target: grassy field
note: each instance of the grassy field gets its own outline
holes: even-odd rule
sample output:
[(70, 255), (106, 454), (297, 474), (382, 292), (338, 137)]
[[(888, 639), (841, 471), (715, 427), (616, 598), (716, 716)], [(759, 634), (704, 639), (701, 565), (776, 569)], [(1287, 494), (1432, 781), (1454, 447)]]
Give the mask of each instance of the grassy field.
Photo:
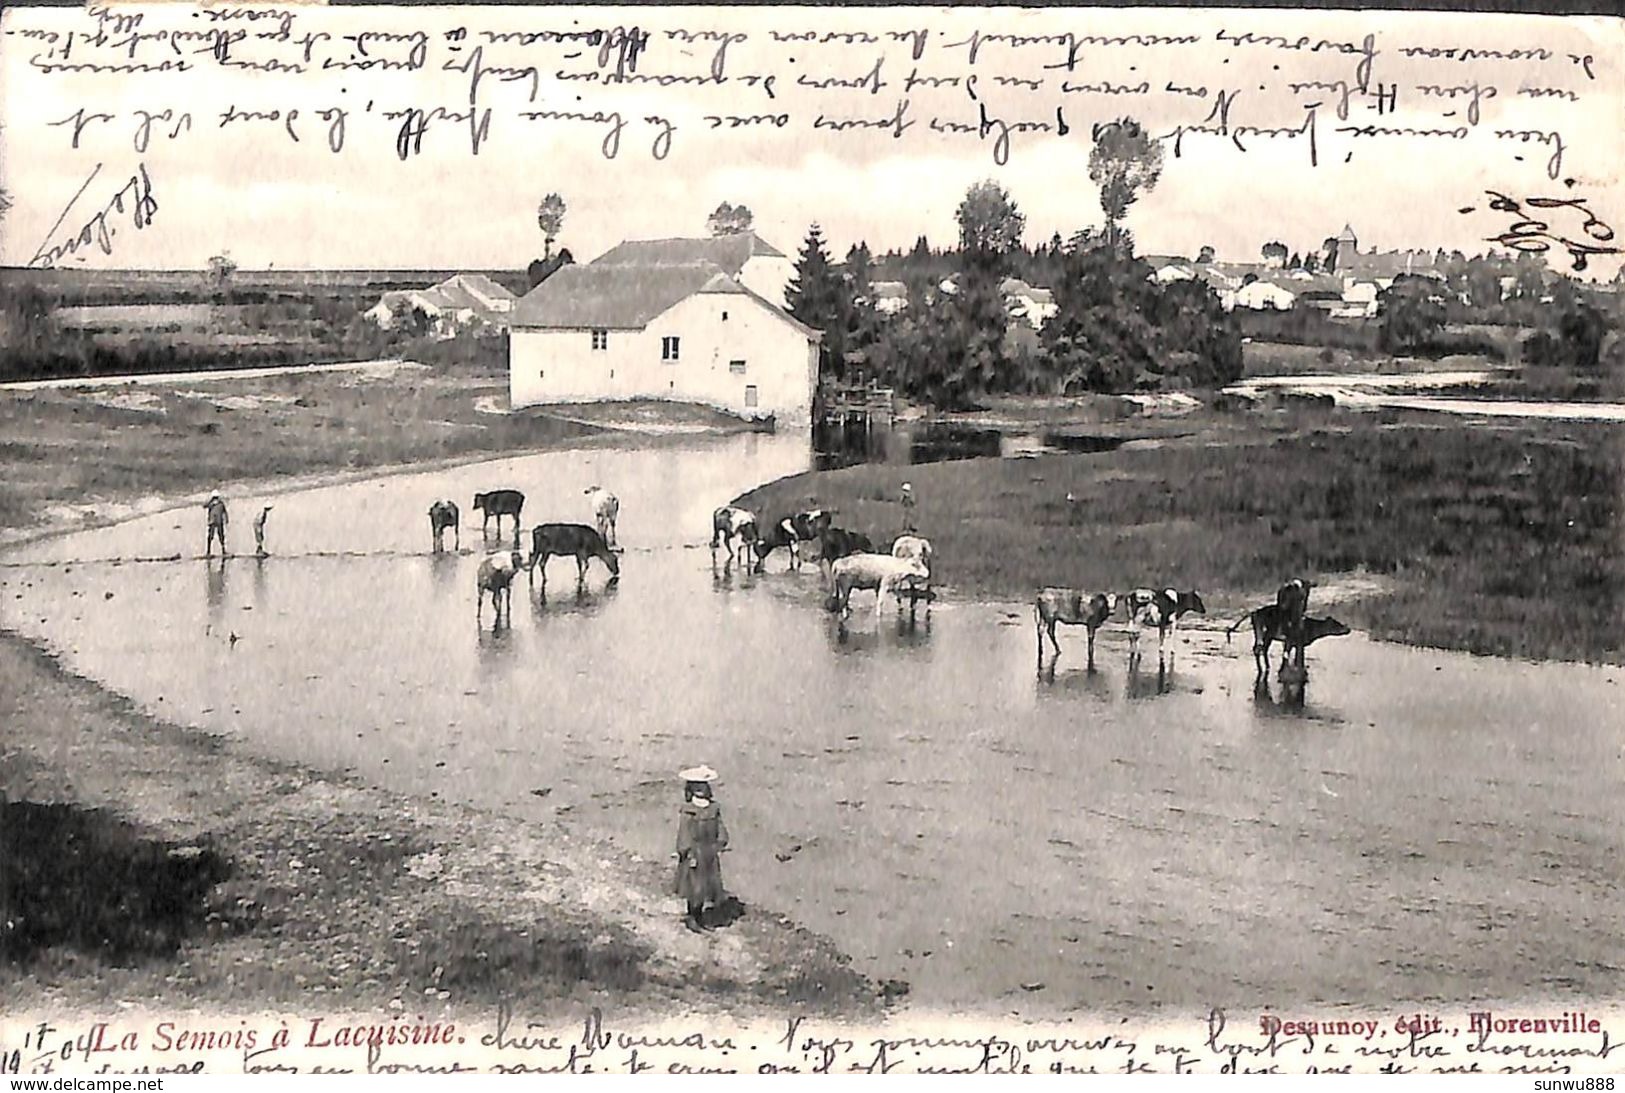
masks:
[(1384, 578), (1392, 592), (1339, 608), (1339, 616), (1382, 637), (1487, 654), (1625, 662), (1625, 556), (1620, 504), (1625, 429), (1608, 426), (1504, 425), (1342, 416), (1249, 418), (1217, 420), (1184, 437), (1131, 445), (1112, 453), (958, 462), (908, 467), (862, 466), (789, 478), (744, 495), (737, 503), (766, 515), (797, 510), (811, 497), (839, 511), (838, 523), (886, 540), (900, 529), (899, 485), (907, 477), (917, 497), (916, 522), (936, 547), (942, 581), (957, 594), (1026, 600), (1042, 584), (1066, 584), (1106, 590), (1175, 585), (1236, 598), (1267, 593), (1288, 576), (1328, 577), (1361, 571)]
[(7, 471), (0, 483), (0, 527), (17, 528), (33, 524), (55, 507), (134, 499), (152, 493), (182, 494), (244, 479), (266, 480), (316, 472), (356, 470), (540, 447), (587, 436), (596, 430), (543, 415), (481, 413), (477, 401), (506, 407), (506, 379), (497, 376), (456, 374), (427, 369), (405, 369), (387, 377), (324, 373), (154, 387), (32, 392), (0, 396), (0, 453)]

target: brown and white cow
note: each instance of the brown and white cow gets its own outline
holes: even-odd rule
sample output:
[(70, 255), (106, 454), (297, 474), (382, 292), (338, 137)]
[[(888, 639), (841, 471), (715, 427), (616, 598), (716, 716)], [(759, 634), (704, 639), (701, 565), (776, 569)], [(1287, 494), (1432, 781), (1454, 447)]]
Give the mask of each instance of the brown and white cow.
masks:
[(1096, 631), (1116, 612), (1116, 596), (1103, 593), (1092, 593), (1075, 588), (1045, 587), (1036, 595), (1034, 611), (1038, 642), (1038, 667), (1042, 672), (1045, 639), (1046, 633), (1055, 659), (1061, 654), (1055, 630), (1057, 624), (1082, 625), (1087, 628), (1087, 666), (1093, 671)]

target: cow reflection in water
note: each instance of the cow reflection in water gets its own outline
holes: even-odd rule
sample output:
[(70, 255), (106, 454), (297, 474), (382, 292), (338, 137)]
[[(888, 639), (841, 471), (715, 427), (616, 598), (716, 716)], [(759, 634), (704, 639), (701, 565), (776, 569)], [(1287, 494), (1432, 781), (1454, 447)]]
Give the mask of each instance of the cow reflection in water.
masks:
[(578, 585), (573, 594), (567, 596), (557, 596), (552, 599), (539, 595), (530, 598), (532, 619), (540, 623), (551, 617), (570, 616), (596, 616), (615, 599), (620, 587), (618, 583), (605, 584), (600, 592), (594, 593), (586, 586)]
[(1125, 697), (1129, 699), (1143, 699), (1168, 694), (1172, 689), (1172, 673), (1164, 666), (1160, 664), (1154, 674), (1140, 670), (1138, 661), (1132, 661), (1125, 682)]
[(905, 649), (923, 649), (929, 647), (931, 631), (929, 610), (917, 613), (904, 612), (897, 616), (893, 627), (882, 626), (872, 630), (853, 630), (838, 618), (826, 630), (833, 650), (840, 653), (873, 652), (888, 648)]
[(443, 553), (432, 553), (428, 558), (430, 575), (437, 594), (443, 594), (453, 588), (461, 560), (459, 554)]
[(520, 660), (516, 655), (518, 644), (513, 630), (510, 626), (487, 631), (482, 628), (478, 633), (478, 658), (481, 675), (507, 675)]
[(1112, 695), (1111, 676), (1099, 670), (1082, 668), (1057, 673), (1056, 666), (1052, 663), (1038, 673), (1036, 687), (1039, 696), (1066, 699), (1082, 694), (1101, 701), (1108, 701)]

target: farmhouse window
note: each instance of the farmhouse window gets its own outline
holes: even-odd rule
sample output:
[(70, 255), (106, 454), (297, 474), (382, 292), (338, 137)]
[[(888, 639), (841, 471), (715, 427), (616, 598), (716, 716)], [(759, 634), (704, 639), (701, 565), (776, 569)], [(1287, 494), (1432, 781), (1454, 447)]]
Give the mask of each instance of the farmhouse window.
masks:
[(662, 341), (662, 361), (673, 362), (679, 360), (680, 340), (678, 336), (663, 336)]
[(607, 338), (608, 334), (607, 330), (596, 329), (591, 332), (591, 340), (592, 350), (599, 351), (607, 350)]
[(746, 372), (746, 360), (730, 360), (729, 367), (730, 374), (737, 375), (744, 375)]
[(745, 388), (745, 407), (758, 407), (758, 387), (755, 385), (747, 385)]

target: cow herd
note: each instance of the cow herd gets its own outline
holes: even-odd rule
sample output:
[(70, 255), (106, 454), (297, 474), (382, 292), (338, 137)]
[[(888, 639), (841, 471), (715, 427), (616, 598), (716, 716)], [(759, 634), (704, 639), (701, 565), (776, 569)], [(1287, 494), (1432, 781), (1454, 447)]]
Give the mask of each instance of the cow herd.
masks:
[[(1060, 624), (1085, 626), (1087, 633), (1087, 666), (1093, 671), (1096, 631), (1121, 611), (1128, 621), (1130, 670), (1139, 668), (1141, 631), (1152, 626), (1158, 631), (1158, 673), (1172, 669), (1180, 618), (1189, 614), (1206, 615), (1206, 608), (1198, 591), (1140, 588), (1121, 595), (1070, 588), (1046, 587), (1037, 594), (1034, 607), (1039, 675), (1044, 676), (1046, 638), (1051, 649), (1050, 672), (1061, 654), (1055, 627)], [(1305, 652), (1307, 646), (1323, 638), (1350, 634), (1350, 628), (1333, 617), (1313, 617), (1306, 615), (1313, 582), (1293, 577), (1279, 588), (1275, 602), (1252, 608), (1226, 630), (1226, 641), (1242, 626), (1251, 622), (1254, 633), (1255, 688), (1264, 684), (1268, 673), (1270, 648), (1278, 641), (1282, 647), (1279, 675), (1293, 701), (1300, 702), (1307, 679)]]
[(888, 553), (877, 552), (871, 539), (865, 534), (834, 526), (832, 512), (814, 507), (782, 518), (762, 528), (754, 512), (728, 504), (713, 512), (711, 547), (714, 567), (718, 549), (725, 551), (725, 569), (741, 559), (753, 572), (764, 572), (766, 559), (777, 549), (787, 550), (791, 570), (799, 568), (806, 545), (815, 544), (826, 584), (828, 609), (844, 620), (850, 616), (850, 596), (856, 590), (873, 590), (876, 594), (875, 612), (878, 621), (888, 599), (908, 600), (912, 608), (921, 598), (929, 601), (933, 550), (929, 541), (909, 531), (895, 538)]
[[(853, 591), (874, 591), (877, 623), (888, 600), (916, 602), (932, 598), (933, 545), (909, 526), (883, 553), (866, 534), (835, 526), (832, 511), (814, 507), (763, 524), (750, 510), (728, 504), (713, 510), (710, 546), (714, 571), (721, 551), (724, 572), (737, 564), (761, 574), (774, 551), (786, 551), (790, 571), (799, 569), (812, 547), (824, 577), (827, 608), (844, 622), (850, 614)], [(483, 514), (482, 533), (495, 518), (499, 537), (504, 516), (513, 520), (513, 549), (489, 554), (479, 565), (477, 577), (477, 621), (483, 618), (484, 598), (491, 597), (499, 626), (511, 606), (512, 583), (524, 569), (533, 587), (538, 568), (545, 598), (547, 559), (558, 556), (576, 558), (579, 589), (594, 558), (604, 563), (613, 585), (621, 573), (615, 532), (620, 503), (610, 491), (595, 485), (585, 489), (595, 525), (549, 522), (533, 527), (529, 560), (520, 549), (520, 521), (525, 497), (519, 490), (503, 489), (474, 495), (473, 508)], [(1131, 671), (1141, 664), (1141, 634), (1152, 627), (1157, 631), (1159, 672), (1172, 669), (1181, 618), (1207, 613), (1198, 590), (1138, 588), (1119, 594), (1046, 586), (1035, 595), (1034, 607), (1039, 673), (1044, 674), (1046, 640), (1050, 649), (1050, 672), (1061, 654), (1057, 625), (1083, 626), (1087, 634), (1087, 665), (1093, 671), (1096, 631), (1116, 616), (1126, 619)], [(1275, 601), (1252, 608), (1226, 630), (1226, 641), (1244, 624), (1253, 627), (1256, 682), (1267, 678), (1271, 647), (1281, 644), (1280, 678), (1300, 690), (1306, 678), (1305, 649), (1316, 641), (1351, 632), (1339, 619), (1307, 615), (1312, 582), (1295, 577), (1280, 586)], [(441, 499), (428, 510), (436, 552), (442, 549), (444, 531), (458, 532), (459, 515), (456, 503)]]
[[(619, 508), (618, 498), (596, 484), (585, 489), (596, 526), (573, 523), (541, 523), (532, 529), (531, 551), (528, 561), (520, 547), (520, 522), (526, 495), (515, 489), (501, 489), (475, 494), (471, 507), (482, 514), (482, 535), (488, 535), (491, 520), (496, 520), (499, 538), (504, 516), (513, 520), (513, 549), (490, 553), (481, 561), (476, 574), (477, 622), (483, 622), (483, 605), (488, 596), (494, 604), (496, 627), (511, 619), (512, 584), (522, 570), (533, 587), (540, 569), (542, 594), (546, 595), (546, 562), (553, 556), (575, 557), (578, 569), (578, 587), (583, 586), (591, 560), (598, 559), (610, 570), (610, 585), (619, 580), (620, 562), (614, 546)], [(449, 529), (454, 532), (456, 548), (460, 550), (460, 512), (454, 501), (444, 499), (433, 502), (428, 511), (435, 553), (442, 552), (444, 533)]]

